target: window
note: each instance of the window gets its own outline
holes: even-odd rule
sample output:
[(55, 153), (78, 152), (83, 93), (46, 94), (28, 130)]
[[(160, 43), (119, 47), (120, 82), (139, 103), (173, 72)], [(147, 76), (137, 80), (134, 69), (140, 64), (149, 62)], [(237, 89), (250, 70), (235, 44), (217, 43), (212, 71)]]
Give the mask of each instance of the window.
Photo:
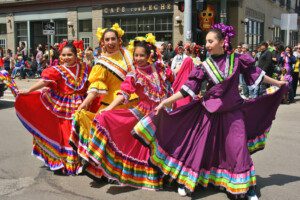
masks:
[(287, 10), (290, 10), (291, 8), (291, 0), (286, 0), (286, 6)]
[(285, 0), (279, 0), (280, 6), (283, 7), (285, 6)]
[(6, 24), (0, 24), (0, 34), (7, 34), (7, 29)]
[(27, 43), (28, 38), (27, 23), (28, 22), (18, 22), (20, 23), (16, 23), (16, 45), (19, 46), (19, 45), (22, 41), (26, 43)]
[(0, 48), (5, 49), (6, 49), (6, 39), (0, 39)]
[(88, 20), (79, 20), (79, 32), (92, 32), (92, 20), (90, 19), (86, 19)]
[(82, 38), (83, 43), (84, 45), (84, 49), (88, 48), (86, 47), (91, 47), (90, 40), (90, 38)]
[(263, 31), (264, 23), (262, 22), (250, 19), (249, 18), (249, 22), (246, 24), (245, 25), (245, 37), (244, 42), (249, 45), (250, 49), (252, 49), (252, 50), (256, 48), (258, 44), (260, 44), (263, 40)]
[(68, 33), (67, 20), (63, 19), (64, 20), (56, 20), (55, 23), (55, 43), (59, 43), (63, 41), (63, 40), (68, 38)]
[(273, 41), (280, 41), (281, 39), (281, 35), (280, 37), (281, 33), (280, 27), (275, 26), (273, 32)]
[(173, 23), (173, 16), (171, 15), (166, 14), (164, 15), (146, 16), (138, 17), (129, 17), (131, 16), (125, 17), (113, 17), (105, 18), (104, 21), (104, 26), (106, 27), (110, 27), (115, 23), (119, 23), (119, 24), (125, 32), (125, 34), (123, 39), (126, 43), (127, 42), (131, 39), (135, 38), (137, 36), (144, 36), (148, 33), (152, 33), (156, 36), (156, 40), (159, 41), (172, 41)]

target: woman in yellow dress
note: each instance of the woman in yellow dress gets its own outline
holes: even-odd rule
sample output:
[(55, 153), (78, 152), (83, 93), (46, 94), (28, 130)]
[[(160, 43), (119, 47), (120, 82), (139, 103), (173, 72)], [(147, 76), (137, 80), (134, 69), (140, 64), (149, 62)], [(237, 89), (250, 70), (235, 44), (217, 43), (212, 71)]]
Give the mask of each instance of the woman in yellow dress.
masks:
[[(73, 129), (70, 138), (70, 142), (73, 147), (82, 158), (86, 157), (86, 151), (84, 147), (89, 140), (91, 126), (94, 119), (97, 114), (90, 111), (95, 104), (93, 103), (99, 96), (101, 100), (99, 109), (103, 109), (109, 105), (115, 98), (118, 90), (120, 90), (121, 84), (125, 79), (127, 73), (133, 69), (132, 55), (123, 47), (121, 37), (123, 36), (124, 32), (119, 26), (118, 24), (114, 24), (112, 28), (106, 29), (98, 28), (97, 34), (102, 50), (101, 56), (96, 60), (88, 79), (90, 84), (87, 97), (79, 107), (73, 117)], [(102, 176), (101, 172), (93, 167), (92, 165), (86, 165), (86, 172), (91, 175), (98, 178)], [(130, 99), (133, 101), (129, 104), (119, 106), (115, 108), (127, 108), (133, 105), (137, 96), (134, 96)], [(78, 173), (82, 170), (81, 168)]]

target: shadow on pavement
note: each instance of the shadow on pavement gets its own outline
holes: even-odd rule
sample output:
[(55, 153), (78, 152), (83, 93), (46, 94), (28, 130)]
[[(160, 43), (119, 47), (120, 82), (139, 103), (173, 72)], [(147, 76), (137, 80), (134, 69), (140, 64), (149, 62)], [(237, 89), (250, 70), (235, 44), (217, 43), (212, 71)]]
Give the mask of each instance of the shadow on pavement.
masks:
[(220, 190), (219, 187), (215, 187), (211, 185), (210, 185), (206, 188), (201, 186), (196, 188), (196, 189), (191, 195), (191, 199), (193, 200), (200, 199), (204, 199), (206, 197), (219, 193), (224, 193), (225, 197), (226, 195), (227, 194), (223, 192), (225, 191)]
[(294, 176), (282, 174), (274, 174), (267, 177), (265, 178), (260, 176), (256, 176), (257, 180), (257, 184), (256, 191), (259, 198), (261, 195), (260, 190), (265, 187), (277, 185), (275, 186), (282, 186), (289, 183), (300, 181), (300, 177), (298, 176)]
[(116, 195), (129, 192), (133, 191), (138, 190), (138, 189), (131, 187), (127, 186), (121, 187), (123, 186), (112, 186), (108, 189), (107, 193), (114, 195)]
[(8, 101), (7, 101), (0, 99), (0, 110), (7, 109), (14, 107), (14, 102)]

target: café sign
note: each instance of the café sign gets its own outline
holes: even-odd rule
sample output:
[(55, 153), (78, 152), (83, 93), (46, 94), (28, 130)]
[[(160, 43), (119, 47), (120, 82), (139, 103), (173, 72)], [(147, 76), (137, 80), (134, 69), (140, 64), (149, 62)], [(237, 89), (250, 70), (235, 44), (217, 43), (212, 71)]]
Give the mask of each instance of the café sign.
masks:
[(160, 3), (156, 3), (136, 4), (132, 4), (124, 6), (108, 6), (103, 8), (103, 15), (108, 15), (127, 14), (147, 13), (164, 12), (171, 12), (173, 11), (173, 7), (172, 3), (168, 2), (162, 2)]

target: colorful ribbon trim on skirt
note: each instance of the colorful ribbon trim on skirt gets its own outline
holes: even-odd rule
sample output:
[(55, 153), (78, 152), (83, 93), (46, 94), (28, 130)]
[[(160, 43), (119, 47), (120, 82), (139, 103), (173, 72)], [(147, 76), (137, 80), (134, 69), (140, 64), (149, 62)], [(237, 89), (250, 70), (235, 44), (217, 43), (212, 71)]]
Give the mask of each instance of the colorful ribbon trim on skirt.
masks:
[(269, 132), (271, 128), (271, 127), (269, 128), (262, 134), (253, 139), (248, 140), (247, 143), (248, 149), (251, 154), (252, 154), (260, 150), (264, 149), (266, 144), (266, 140), (268, 136)]
[(52, 170), (63, 169), (64, 173), (71, 175), (76, 174), (77, 170), (79, 167), (79, 163), (77, 153), (71, 148), (63, 147), (46, 137), (35, 128), (28, 122), (18, 113), (16, 114), (26, 129), (32, 134), (34, 138), (33, 143), (33, 150), (32, 154), (44, 162), (46, 166), (47, 166)]
[(162, 188), (162, 179), (158, 171), (151, 167), (146, 163), (136, 160), (135, 159), (125, 155), (117, 149), (115, 145), (109, 137), (109, 132), (100, 126), (97, 126), (97, 121), (94, 120), (93, 125), (95, 131), (91, 134), (95, 137), (90, 141), (88, 151), (90, 157), (103, 171), (108, 178), (113, 179), (117, 181), (122, 185), (128, 185), (133, 187), (149, 189), (158, 189)]
[(229, 192), (233, 194), (242, 194), (247, 192), (250, 187), (256, 185), (256, 180), (254, 166), (253, 166), (247, 171), (243, 173), (233, 173), (227, 170), (223, 169), (216, 168), (206, 169), (200, 169), (199, 171), (195, 171), (192, 169), (187, 167), (180, 161), (168, 155), (158, 144), (155, 138), (155, 133), (156, 129), (151, 117), (146, 117), (137, 124), (134, 129), (132, 134), (136, 136), (142, 140), (151, 149), (151, 153), (150, 162), (154, 165), (160, 168), (163, 173), (171, 177), (171, 179), (175, 179), (178, 183), (183, 185), (189, 190), (193, 192), (198, 183), (199, 184), (205, 187), (210, 183), (214, 185), (223, 187)]

